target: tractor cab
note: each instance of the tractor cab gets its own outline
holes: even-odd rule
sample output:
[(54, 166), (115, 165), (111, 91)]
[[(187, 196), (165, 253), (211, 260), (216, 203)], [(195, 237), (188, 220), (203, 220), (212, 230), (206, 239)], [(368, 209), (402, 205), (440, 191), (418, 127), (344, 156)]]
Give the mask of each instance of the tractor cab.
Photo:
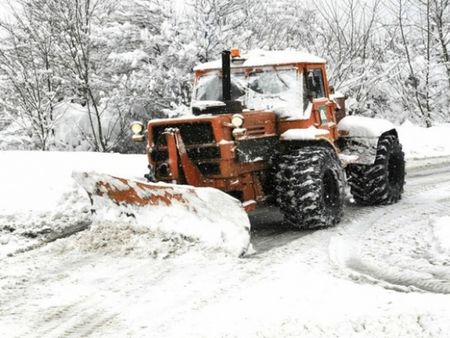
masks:
[[(231, 53), (230, 66), (230, 99), (241, 103), (244, 110), (253, 111), (268, 111), (275, 112), (282, 119), (306, 119), (310, 117), (312, 108), (311, 102), (316, 99), (327, 99), (329, 95), (325, 70), (325, 60), (309, 54), (298, 52), (280, 51), (256, 51), (241, 56), (239, 50), (233, 49)], [(225, 101), (223, 94), (223, 66), (218, 60), (200, 65), (195, 68), (195, 81), (192, 105), (194, 114), (202, 113), (195, 107), (202, 106), (207, 102), (221, 102)]]

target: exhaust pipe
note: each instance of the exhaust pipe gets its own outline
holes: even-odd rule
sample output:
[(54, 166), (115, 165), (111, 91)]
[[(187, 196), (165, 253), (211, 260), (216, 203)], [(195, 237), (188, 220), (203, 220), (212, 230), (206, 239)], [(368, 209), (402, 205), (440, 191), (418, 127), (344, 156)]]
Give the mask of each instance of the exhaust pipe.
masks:
[(222, 89), (223, 101), (226, 105), (226, 113), (242, 113), (242, 105), (240, 101), (232, 101), (231, 98), (231, 56), (230, 58), (231, 53), (228, 49), (222, 52)]
[(225, 104), (225, 106), (213, 106), (206, 108), (207, 109), (193, 106), (192, 111), (194, 115), (209, 114), (218, 115), (216, 114), (233, 113), (242, 113), (242, 106), (241, 102), (236, 100), (234, 101), (231, 100), (231, 90), (232, 92), (231, 83), (231, 52), (228, 50), (226, 50), (221, 52), (222, 58), (222, 100)]
[(231, 101), (231, 72), (230, 70), (231, 66), (230, 55), (230, 51), (226, 50), (222, 52), (222, 87), (223, 101), (226, 103), (230, 101)]

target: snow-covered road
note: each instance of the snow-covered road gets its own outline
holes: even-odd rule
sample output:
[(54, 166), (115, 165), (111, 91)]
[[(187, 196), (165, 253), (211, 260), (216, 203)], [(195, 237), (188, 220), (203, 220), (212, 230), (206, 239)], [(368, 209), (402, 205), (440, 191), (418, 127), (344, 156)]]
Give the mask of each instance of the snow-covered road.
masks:
[[(342, 236), (333, 239), (331, 246), (337, 263), (341, 266), (349, 269), (351, 278), (376, 283), (402, 291), (419, 290), (438, 293), (450, 294), (450, 252), (449, 248), (450, 240), (449, 233), (440, 231), (440, 224), (445, 222), (448, 230), (450, 226), (446, 220), (450, 214), (450, 167), (446, 164), (442, 163), (431, 167), (418, 168), (410, 171), (406, 192), (402, 204), (385, 207), (380, 207), (364, 216), (364, 220), (347, 220)], [(349, 208), (347, 213), (351, 216), (352, 210), (356, 208)], [(358, 225), (358, 230), (353, 227), (355, 221)]]
[(124, 254), (120, 249), (120, 236), (116, 237), (118, 250), (105, 250), (89, 241), (90, 236), (107, 236), (100, 230), (93, 235), (87, 231), (54, 242), (37, 249), (1, 259), (0, 292), (0, 326), (3, 336), (22, 337), (285, 337), (293, 336), (312, 337), (402, 337), (448, 337), (450, 333), (450, 258), (449, 218), (450, 214), (450, 161), (436, 160), (425, 165), (421, 162), (409, 168), (404, 197), (397, 205), (372, 208), (362, 208), (347, 204), (344, 221), (334, 228), (311, 231), (293, 231), (280, 228), (277, 213), (259, 214), (253, 218), (252, 241), (256, 252), (241, 260), (220, 252), (203, 248), (194, 242), (189, 248), (172, 238), (165, 241), (167, 257), (152, 258), (148, 253)]

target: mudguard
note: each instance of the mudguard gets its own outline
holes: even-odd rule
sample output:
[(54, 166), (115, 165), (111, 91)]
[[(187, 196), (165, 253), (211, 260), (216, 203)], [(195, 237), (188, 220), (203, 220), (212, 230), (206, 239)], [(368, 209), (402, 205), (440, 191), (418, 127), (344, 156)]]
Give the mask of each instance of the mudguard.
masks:
[(280, 141), (312, 141), (320, 139), (325, 137), (329, 135), (329, 131), (328, 130), (316, 128), (311, 126), (311, 127), (304, 129), (290, 129), (283, 133), (280, 137)]
[(397, 136), (397, 132), (394, 125), (389, 121), (382, 119), (378, 119), (359, 116), (347, 116), (338, 123), (337, 127), (343, 141), (342, 144), (342, 155), (353, 159), (350, 163), (370, 165), (374, 163), (376, 155), (378, 142), (379, 138), (384, 134), (390, 133)]

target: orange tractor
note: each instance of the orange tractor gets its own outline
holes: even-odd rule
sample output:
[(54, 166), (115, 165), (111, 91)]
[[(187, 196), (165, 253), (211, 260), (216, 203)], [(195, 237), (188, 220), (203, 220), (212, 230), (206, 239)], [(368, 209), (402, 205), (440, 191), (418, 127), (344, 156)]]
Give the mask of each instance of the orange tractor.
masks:
[[(134, 142), (147, 142), (146, 148), (150, 172), (146, 177), (149, 181), (162, 183), (140, 183), (140, 190), (171, 189), (176, 185), (216, 188), (238, 199), (248, 213), (261, 205), (273, 204), (279, 207), (287, 223), (300, 229), (337, 224), (342, 216), (346, 181), (348, 180), (354, 200), (361, 205), (391, 204), (400, 200), (403, 189), (405, 173), (404, 155), (394, 126), (388, 121), (355, 116), (345, 116), (345, 98), (334, 93), (328, 83), (324, 59), (306, 53), (283, 51), (262, 51), (241, 55), (238, 49), (223, 52), (220, 60), (199, 65), (195, 69), (195, 82), (192, 104), (192, 114), (178, 118), (151, 120), (145, 125), (136, 121), (132, 126)], [(132, 183), (129, 188), (119, 191), (111, 186), (100, 191), (117, 202), (143, 205), (155, 203), (134, 192)]]

